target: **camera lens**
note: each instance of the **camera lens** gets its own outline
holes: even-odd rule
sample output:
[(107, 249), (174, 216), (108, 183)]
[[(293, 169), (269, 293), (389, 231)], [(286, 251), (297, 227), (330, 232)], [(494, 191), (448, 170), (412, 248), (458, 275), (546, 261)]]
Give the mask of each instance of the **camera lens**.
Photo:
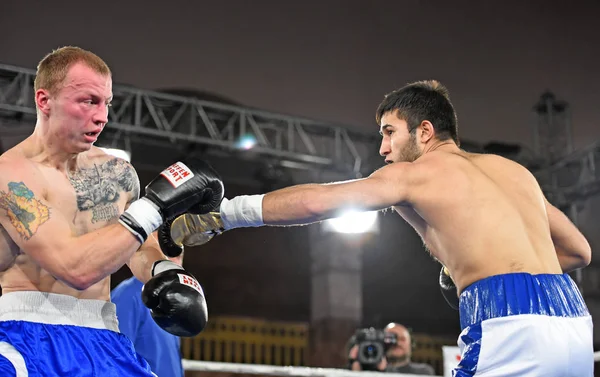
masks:
[(377, 351), (376, 347), (372, 345), (369, 345), (364, 348), (364, 355), (366, 358), (370, 358), (374, 357), (377, 353)]

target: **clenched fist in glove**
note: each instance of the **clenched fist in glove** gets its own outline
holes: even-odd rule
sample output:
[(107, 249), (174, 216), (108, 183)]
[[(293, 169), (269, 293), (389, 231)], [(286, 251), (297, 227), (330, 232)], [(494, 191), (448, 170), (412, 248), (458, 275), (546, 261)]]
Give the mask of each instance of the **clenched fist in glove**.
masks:
[(127, 210), (121, 215), (119, 222), (129, 230), (141, 243), (165, 221), (187, 212), (198, 214), (207, 213), (221, 202), (224, 192), (223, 183), (209, 165), (202, 161), (186, 162), (180, 161), (163, 170), (160, 175), (147, 185), (145, 189), (145, 196), (131, 204)]
[(210, 212), (204, 215), (188, 214), (182, 215), (174, 219), (170, 219), (161, 226), (158, 231), (158, 241), (164, 254), (169, 257), (175, 257), (181, 254), (184, 246), (197, 246), (208, 242), (215, 236), (225, 231), (223, 223), (219, 212)]
[(142, 292), (142, 302), (150, 309), (152, 318), (162, 329), (176, 336), (192, 337), (200, 333), (204, 328), (207, 322), (208, 313), (203, 291), (195, 277), (173, 262), (165, 260), (156, 261), (152, 270), (152, 277), (144, 286)]
[(227, 230), (243, 227), (254, 227), (264, 225), (262, 221), (262, 203), (263, 195), (253, 195), (249, 196), (239, 196), (230, 200), (223, 198), (219, 208), (215, 208), (214, 211), (201, 215), (187, 213), (164, 223), (158, 230), (158, 240), (164, 254), (170, 257), (178, 256), (183, 250), (183, 246), (196, 246), (201, 245)]

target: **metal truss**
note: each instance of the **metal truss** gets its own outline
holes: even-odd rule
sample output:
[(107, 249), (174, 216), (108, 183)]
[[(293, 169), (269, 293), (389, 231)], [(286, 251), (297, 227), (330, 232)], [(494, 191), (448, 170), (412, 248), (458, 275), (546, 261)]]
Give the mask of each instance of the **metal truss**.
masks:
[[(110, 109), (106, 137), (113, 146), (131, 150), (133, 144), (141, 145), (145, 153), (152, 153), (152, 148), (159, 146), (171, 148), (182, 152), (192, 144), (215, 148), (240, 158), (256, 159), (257, 155), (283, 166), (343, 172), (358, 176), (372, 169), (369, 163), (376, 156), (378, 137), (352, 132), (345, 127), (243, 107), (115, 85), (113, 105)], [(552, 203), (564, 208), (600, 193), (600, 172), (596, 167), (600, 162), (600, 142), (570, 154), (552, 165), (533, 170)], [(34, 116), (33, 85), (35, 74), (33, 70), (0, 64), (0, 116), (15, 118)], [(250, 150), (245, 150), (239, 143), (246, 136), (252, 136), (258, 144)]]
[[(566, 213), (576, 226), (580, 225), (579, 211), (587, 206), (587, 200), (600, 194), (600, 145), (600, 140), (591, 145), (567, 155), (554, 164), (544, 169), (537, 171), (536, 175), (542, 186), (550, 202), (557, 206)], [(584, 270), (578, 269), (573, 272), (575, 280), (586, 298), (600, 298), (600, 291), (598, 283), (598, 275), (599, 267), (593, 264)]]
[(556, 163), (548, 167), (541, 169), (534, 173), (542, 185), (551, 202), (558, 206), (565, 208), (574, 204), (580, 204), (585, 200), (600, 193), (600, 140), (591, 145), (568, 155)]
[[(168, 142), (175, 149), (182, 149), (184, 145), (196, 144), (211, 148), (234, 152), (238, 157), (243, 158), (245, 153), (266, 157), (271, 161), (275, 160), (282, 166), (345, 172), (358, 177), (372, 168), (365, 163), (376, 154), (378, 138), (351, 131), (345, 127), (303, 118), (283, 115), (255, 109), (213, 102), (124, 86), (115, 84), (113, 104), (109, 111), (109, 122), (106, 127), (113, 138), (113, 144), (126, 144), (137, 143)], [(34, 115), (33, 84), (36, 71), (0, 64), (0, 116), (21, 118), (25, 115)], [(245, 138), (255, 139), (256, 145), (246, 152), (242, 143)]]

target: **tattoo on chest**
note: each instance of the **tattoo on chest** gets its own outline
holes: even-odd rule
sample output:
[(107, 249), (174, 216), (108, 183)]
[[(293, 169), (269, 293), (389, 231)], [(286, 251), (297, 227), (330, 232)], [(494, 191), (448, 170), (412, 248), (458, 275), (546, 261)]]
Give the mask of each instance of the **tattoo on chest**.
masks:
[(70, 181), (76, 192), (77, 206), (80, 211), (91, 211), (92, 217), (92, 223), (109, 221), (119, 216), (118, 201), (122, 193), (132, 193), (137, 196), (137, 191), (139, 190), (138, 183), (132, 168), (129, 164), (122, 160), (118, 159), (113, 159), (101, 164), (96, 164), (92, 167), (86, 168), (82, 168), (69, 176)]
[(35, 197), (32, 191), (22, 182), (8, 182), (8, 192), (0, 191), (0, 208), (6, 210), (9, 220), (23, 239), (28, 240), (36, 233), (39, 227), (50, 218), (50, 213), (49, 208), (37, 199)]

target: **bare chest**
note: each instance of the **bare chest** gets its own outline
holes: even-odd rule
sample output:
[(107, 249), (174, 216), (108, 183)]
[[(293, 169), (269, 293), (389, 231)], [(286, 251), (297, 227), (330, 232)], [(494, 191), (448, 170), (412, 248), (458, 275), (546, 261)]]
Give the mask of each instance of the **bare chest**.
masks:
[(55, 172), (48, 178), (51, 185), (48, 190), (48, 200), (52, 207), (53, 211), (57, 211), (69, 221), (75, 234), (80, 235), (116, 222), (123, 211), (127, 203), (135, 193), (137, 182), (130, 166), (109, 161), (104, 163), (81, 168), (66, 175)]

